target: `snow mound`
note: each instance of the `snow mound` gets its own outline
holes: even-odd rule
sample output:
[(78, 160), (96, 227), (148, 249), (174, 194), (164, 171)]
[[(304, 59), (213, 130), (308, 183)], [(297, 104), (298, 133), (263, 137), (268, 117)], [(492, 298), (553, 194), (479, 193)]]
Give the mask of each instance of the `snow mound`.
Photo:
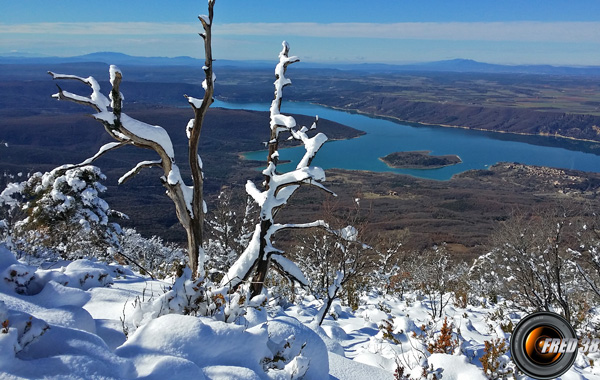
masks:
[(203, 369), (204, 374), (208, 380), (260, 380), (261, 378), (253, 371), (247, 368), (230, 366), (210, 366)]
[[(105, 287), (113, 284), (113, 279), (110, 273), (126, 273), (118, 268), (110, 268), (106, 265), (88, 260), (77, 260), (64, 267), (56, 269), (44, 270), (18, 262), (12, 253), (0, 247), (0, 290), (7, 293), (14, 293), (26, 295), (36, 295), (43, 291), (48, 283), (54, 282), (66, 287), (76, 288), (86, 290), (96, 287)], [(66, 290), (55, 287), (48, 290), (45, 298), (40, 296), (42, 304), (44, 299), (57, 299), (46, 297), (50, 295), (70, 295), (67, 300), (57, 301), (68, 305), (81, 304), (87, 302), (82, 295), (78, 295), (79, 301), (74, 302), (71, 296), (77, 297), (74, 292), (70, 292)]]
[(349, 339), (349, 337), (346, 333), (341, 327), (337, 326), (328, 325), (324, 325), (320, 327), (313, 327), (316, 331), (325, 344), (328, 352), (332, 352), (341, 356), (345, 357), (345, 351), (341, 343), (343, 341)]
[(387, 320), (390, 316), (385, 312), (380, 310), (374, 305), (367, 305), (365, 309), (361, 314), (365, 321), (370, 322), (377, 324), (380, 324), (382, 320)]
[(281, 317), (251, 328), (224, 323), (207, 318), (168, 314), (153, 320), (136, 330), (126, 343), (115, 351), (121, 357), (131, 359), (141, 375), (159, 379), (164, 368), (169, 367), (169, 376), (178, 373), (194, 374), (197, 378), (222, 379), (240, 378), (249, 379), (289, 379), (304, 375), (306, 380), (327, 378), (329, 370), (326, 347), (318, 335), (297, 320), (287, 317)]
[[(153, 320), (138, 329), (117, 352), (120, 356), (133, 358), (137, 361), (148, 355), (155, 356), (159, 352), (167, 356), (181, 357), (190, 361), (201, 367), (208, 365), (228, 365), (249, 367), (257, 370), (261, 369), (258, 363), (269, 354), (265, 345), (267, 338), (267, 330), (261, 327), (246, 330), (241, 326), (231, 325), (206, 318), (169, 314)], [(263, 349), (248, 351), (246, 347), (260, 347), (262, 342)], [(239, 343), (235, 346), (228, 345), (233, 340)]]
[(0, 271), (4, 271), (5, 269), (11, 265), (19, 263), (18, 262), (13, 253), (7, 249), (5, 245), (1, 244), (0, 245)]
[(94, 287), (102, 287), (107, 286), (113, 283), (113, 278), (109, 273), (110, 269), (105, 265), (88, 260), (77, 260), (66, 266), (64, 274), (70, 278), (68, 286), (78, 287), (84, 290), (87, 290)]
[[(0, 372), (11, 378), (74, 378), (103, 378), (110, 379), (131, 378), (134, 373), (134, 366), (113, 354), (102, 340), (91, 331), (85, 331), (80, 327), (94, 326), (92, 319), (83, 309), (68, 305), (71, 310), (59, 309), (46, 309), (23, 300), (0, 293), (0, 318), (7, 325), (0, 334), (0, 344), (2, 348), (0, 355)], [(62, 327), (71, 324), (75, 327)]]
[(487, 378), (483, 373), (481, 369), (474, 365), (468, 362), (467, 357), (463, 356), (458, 356), (443, 354), (432, 354), (428, 359), (428, 363), (433, 366), (434, 369), (440, 368), (444, 369), (442, 374), (444, 380), (459, 380), (463, 379), (476, 380), (486, 380)]
[(404, 333), (406, 334), (414, 332), (418, 334), (421, 332), (421, 328), (417, 327), (413, 320), (405, 316), (398, 316), (393, 319), (394, 333)]
[(332, 380), (366, 380), (364, 379), (391, 380), (395, 378), (392, 373), (380, 368), (348, 359), (334, 353), (329, 353), (330, 373)]
[[(206, 318), (169, 314), (153, 320), (136, 330), (126, 343), (115, 352), (120, 356), (133, 359), (137, 368), (146, 375), (153, 374), (152, 378), (157, 378), (163, 367), (160, 363), (170, 363), (163, 368), (170, 368), (168, 374), (194, 372), (196, 377), (203, 378), (200, 368), (208, 366), (230, 366), (245, 367), (255, 372), (263, 372), (260, 362), (270, 354), (265, 345), (268, 338), (267, 330), (261, 326), (246, 330), (241, 326), (232, 325)], [(148, 369), (148, 362), (156, 362), (156, 366)], [(230, 345), (232, 341), (236, 341), (237, 345)], [(197, 369), (191, 368), (192, 363)]]
[(345, 340), (349, 339), (348, 335), (347, 334), (341, 327), (333, 325), (334, 326), (326, 325), (322, 326), (322, 327), (328, 337), (337, 341)]
[[(285, 358), (295, 357), (292, 362), (286, 365), (284, 371), (293, 371), (290, 373), (299, 374), (293, 365), (304, 366), (308, 367), (303, 378), (307, 380), (315, 379), (316, 380), (328, 378), (329, 368), (327, 347), (319, 335), (296, 319), (289, 317), (279, 317), (268, 322), (268, 328), (270, 340), (268, 344), (270, 349), (277, 357), (282, 356)], [(304, 360), (304, 364), (299, 362)], [(297, 361), (296, 365), (293, 361)]]
[(90, 293), (79, 289), (67, 287), (60, 283), (50, 280), (38, 294), (28, 297), (30, 301), (38, 305), (48, 308), (59, 308), (65, 306), (71, 306), (82, 307), (89, 301), (91, 297)]
[(107, 346), (104, 341), (97, 336), (84, 331), (56, 326), (51, 326), (46, 333), (42, 336), (23, 353), (19, 357), (20, 365), (14, 367), (14, 374), (29, 378), (35, 378), (39, 376), (50, 378), (58, 378), (68, 373), (77, 374), (78, 378), (132, 378), (135, 373), (132, 363), (115, 355)]

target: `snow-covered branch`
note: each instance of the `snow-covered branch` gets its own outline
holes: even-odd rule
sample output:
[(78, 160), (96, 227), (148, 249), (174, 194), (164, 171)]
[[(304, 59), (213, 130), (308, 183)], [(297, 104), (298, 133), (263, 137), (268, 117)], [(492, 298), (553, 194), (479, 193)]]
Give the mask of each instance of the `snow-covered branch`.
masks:
[(299, 62), (299, 58), (295, 56), (289, 57), (289, 45), (286, 41), (282, 41), (282, 50), (279, 54), (279, 63), (276, 65), (275, 72), (276, 81), (274, 82), (275, 90), (275, 95), (270, 108), (271, 120), (271, 130), (275, 132), (275, 137), (277, 137), (278, 133), (282, 128), (283, 125), (288, 129), (295, 127), (295, 120), (287, 115), (287, 117), (280, 115), (280, 111), (283, 94), (283, 88), (291, 84), (291, 79), (286, 78), (285, 74), (288, 66), (293, 63)]
[(290, 229), (297, 228), (295, 229), (304, 228), (310, 228), (321, 227), (327, 229), (329, 228), (329, 224), (322, 220), (317, 220), (317, 221), (306, 223), (295, 223), (279, 224), (275, 224), (271, 227), (272, 233), (278, 232), (285, 229)]
[[(327, 140), (327, 136), (322, 133), (319, 133), (309, 139), (308, 135), (305, 133), (309, 130), (305, 127), (304, 127), (297, 131), (291, 130), (292, 137), (298, 140), (302, 141), (306, 150), (305, 154), (298, 164), (297, 169), (308, 167), (311, 163), (316, 154), (322, 146)], [(316, 129), (318, 121), (318, 115), (310, 129)]]
[(308, 281), (302, 272), (295, 263), (281, 255), (277, 254), (272, 254), (271, 259), (277, 270), (285, 276), (305, 287), (310, 286)]
[(106, 144), (101, 147), (97, 153), (93, 156), (80, 163), (81, 166), (90, 164), (97, 159), (106, 153), (112, 150), (114, 150), (123, 146), (127, 144), (126, 143), (120, 142), (112, 142)]
[(67, 170), (79, 168), (92, 164), (96, 160), (107, 152), (121, 147), (127, 144), (126, 142), (111, 142), (103, 145), (95, 155), (85, 160), (78, 164), (70, 164), (62, 165), (59, 169), (63, 170)]
[(161, 160), (156, 160), (152, 161), (144, 161), (140, 162), (132, 169), (119, 178), (118, 183), (119, 184), (125, 183), (128, 180), (140, 172), (143, 168), (156, 167), (160, 167), (161, 163), (162, 163)]
[[(92, 94), (88, 97), (74, 94), (61, 90), (52, 96), (60, 100), (66, 100), (93, 107), (98, 112), (92, 116), (103, 124), (105, 128), (118, 142), (104, 145), (96, 155), (89, 160), (93, 160), (108, 151), (126, 144), (131, 144), (156, 151), (162, 159), (158, 162), (162, 164), (163, 168), (168, 174), (174, 160), (174, 149), (168, 133), (161, 126), (153, 126), (130, 117), (121, 111), (122, 95), (118, 89), (122, 78), (122, 72), (112, 64), (109, 69), (110, 81), (113, 87), (110, 95), (111, 101), (100, 92), (100, 87), (98, 83), (93, 77), (83, 78), (71, 75), (59, 74), (49, 72), (55, 80), (61, 80), (68, 79), (80, 81), (89, 85), (92, 89)], [(126, 173), (126, 178), (140, 171)], [(138, 167), (145, 167), (145, 162)]]
[(48, 73), (56, 80), (77, 80), (91, 87), (92, 93), (89, 97), (81, 96), (64, 91), (57, 85), (59, 92), (52, 97), (62, 100), (69, 100), (81, 104), (90, 106), (94, 108), (99, 112), (105, 112), (110, 104), (109, 100), (100, 91), (100, 86), (96, 80), (92, 77), (84, 78), (74, 75), (60, 74), (49, 71)]

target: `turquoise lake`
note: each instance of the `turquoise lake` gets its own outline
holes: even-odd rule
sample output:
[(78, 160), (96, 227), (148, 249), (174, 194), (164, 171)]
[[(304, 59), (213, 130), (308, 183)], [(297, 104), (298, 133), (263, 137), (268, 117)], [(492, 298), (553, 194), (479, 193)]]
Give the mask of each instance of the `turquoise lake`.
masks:
[[(600, 172), (600, 143), (583, 142), (544, 136), (528, 136), (432, 126), (413, 125), (336, 110), (307, 103), (285, 102), (282, 106), (282, 114), (302, 114), (331, 120), (365, 132), (366, 135), (354, 139), (328, 142), (322, 147), (312, 163), (325, 169), (335, 168), (381, 172), (392, 172), (438, 180), (448, 180), (455, 174), (474, 169), (484, 169), (498, 162), (517, 162), (525, 164), (586, 171)], [(463, 160), (461, 164), (435, 169), (392, 169), (378, 159), (392, 152), (427, 150), (433, 155), (456, 154)], [(213, 107), (267, 111), (270, 104), (237, 103), (228, 103), (216, 100)], [(305, 154), (303, 147), (280, 149), (280, 159), (296, 162)], [(266, 161), (266, 150), (244, 154), (247, 159)], [(293, 169), (295, 164), (279, 165), (280, 170)]]

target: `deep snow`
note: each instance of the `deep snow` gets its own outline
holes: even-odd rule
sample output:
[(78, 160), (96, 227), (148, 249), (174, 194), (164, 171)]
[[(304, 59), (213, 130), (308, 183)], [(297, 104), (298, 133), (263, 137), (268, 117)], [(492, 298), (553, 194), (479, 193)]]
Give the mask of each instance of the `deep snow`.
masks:
[[(8, 321), (0, 332), (0, 379), (60, 378), (65, 379), (162, 379), (181, 378), (210, 379), (285, 379), (304, 373), (306, 379), (393, 379), (397, 361), (403, 363), (407, 372), (415, 376), (420, 375), (423, 358), (419, 358), (421, 326), (430, 324), (427, 302), (409, 294), (404, 300), (375, 295), (363, 296), (361, 308), (353, 312), (337, 303), (320, 329), (313, 321), (322, 303), (307, 295), (298, 305), (280, 306), (271, 299), (265, 307), (250, 310), (240, 324), (219, 322), (209, 318), (169, 314), (151, 320), (125, 336), (121, 319), (133, 312), (135, 299), (147, 300), (163, 295), (172, 282), (154, 280), (117, 265), (107, 265), (87, 260), (61, 263), (50, 269), (39, 269), (17, 261), (12, 253), (0, 245), (0, 322)], [(453, 355), (433, 354), (426, 361), (446, 379), (485, 379), (479, 359), (483, 353), (483, 341), (505, 335), (489, 317), (498, 306), (458, 308), (449, 305), (445, 311), (448, 318), (461, 333), (461, 350)], [(599, 379), (591, 367), (570, 369), (563, 379)], [(379, 327), (385, 319), (391, 322), (398, 344), (385, 339)], [(437, 319), (432, 331), (438, 331), (442, 321)], [(520, 315), (509, 315), (516, 323)], [(584, 361), (578, 360), (579, 365), (585, 366)]]

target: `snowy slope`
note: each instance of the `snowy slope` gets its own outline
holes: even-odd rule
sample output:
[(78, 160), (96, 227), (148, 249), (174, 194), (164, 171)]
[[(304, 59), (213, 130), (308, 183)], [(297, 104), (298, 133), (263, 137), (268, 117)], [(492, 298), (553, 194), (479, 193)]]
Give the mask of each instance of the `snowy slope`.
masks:
[[(134, 303), (158, 297), (172, 284), (168, 281), (155, 281), (123, 267), (82, 260), (43, 270), (18, 262), (8, 250), (0, 246), (0, 322), (6, 322), (0, 331), (0, 379), (58, 378), (63, 379), (159, 379), (182, 378), (209, 379), (292, 379), (295, 373), (305, 373), (305, 379), (393, 379), (397, 363), (403, 363), (407, 372), (416, 377), (422, 372), (418, 334), (423, 332), (421, 325), (430, 323), (426, 301), (408, 297), (404, 300), (374, 295), (364, 297), (360, 308), (354, 312), (338, 304), (334, 305), (333, 312), (320, 329), (312, 323), (321, 303), (308, 295), (301, 304), (284, 308), (273, 303), (265, 308), (249, 311), (244, 325), (228, 324), (208, 318), (169, 314), (152, 320), (125, 336), (121, 318), (134, 311)], [(489, 317), (494, 308), (472, 307), (461, 309), (450, 306), (445, 310), (448, 318), (460, 332), (460, 350), (454, 354), (434, 354), (427, 357), (427, 364), (445, 379), (485, 379), (479, 360), (483, 352), (483, 343), (504, 333), (495, 328)], [(589, 366), (570, 370), (562, 379), (600, 379)], [(384, 320), (390, 321), (397, 344), (385, 338), (380, 327)], [(278, 366), (278, 356), (296, 359)], [(439, 319), (430, 330), (438, 331)], [(577, 360), (580, 366), (587, 366), (583, 360)]]

